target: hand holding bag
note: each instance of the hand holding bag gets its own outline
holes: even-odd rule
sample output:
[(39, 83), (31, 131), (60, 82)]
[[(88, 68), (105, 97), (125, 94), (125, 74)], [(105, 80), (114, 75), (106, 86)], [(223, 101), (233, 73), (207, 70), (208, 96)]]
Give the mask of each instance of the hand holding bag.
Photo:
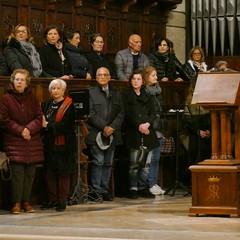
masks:
[[(11, 171), (9, 162), (9, 158), (7, 156), (5, 152), (1, 152), (0, 150), (0, 166), (1, 176), (4, 181), (10, 180), (11, 178)], [(8, 177), (5, 176), (7, 173)]]
[(144, 167), (146, 163), (147, 158), (149, 151), (147, 147), (145, 145), (144, 147), (143, 141), (143, 137), (142, 135), (141, 142), (141, 147), (140, 145), (139, 149), (131, 149), (130, 154), (130, 158), (135, 160), (134, 161), (134, 162), (141, 167)]

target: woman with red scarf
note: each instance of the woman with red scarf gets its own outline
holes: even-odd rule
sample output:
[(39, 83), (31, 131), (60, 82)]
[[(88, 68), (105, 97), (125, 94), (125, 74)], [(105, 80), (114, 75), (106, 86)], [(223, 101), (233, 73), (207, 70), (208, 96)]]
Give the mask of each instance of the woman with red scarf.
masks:
[(44, 116), (43, 121), (43, 127), (45, 128), (45, 132), (43, 140), (44, 144), (46, 175), (49, 202), (41, 206), (42, 210), (54, 208), (58, 211), (64, 211), (66, 208), (66, 204), (69, 196), (70, 182), (70, 174), (72, 171), (74, 164), (74, 156), (76, 145), (74, 140), (76, 139), (74, 130), (75, 114), (74, 106), (71, 98), (64, 96), (64, 93), (66, 89), (66, 83), (61, 79), (53, 79), (49, 85), (49, 90), (51, 98), (42, 104), (42, 108)]

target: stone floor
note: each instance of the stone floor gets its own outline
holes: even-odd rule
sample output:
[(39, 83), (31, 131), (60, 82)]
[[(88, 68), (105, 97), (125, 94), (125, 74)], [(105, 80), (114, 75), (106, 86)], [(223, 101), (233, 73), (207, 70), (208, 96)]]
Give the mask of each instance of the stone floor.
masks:
[(162, 196), (158, 196), (154, 199), (147, 199), (141, 198), (134, 200), (123, 198), (115, 198), (113, 202), (93, 203), (81, 203), (77, 205), (67, 206), (66, 212), (57, 212), (54, 210), (47, 210), (43, 211), (39, 209), (39, 206), (35, 206), (36, 213), (22, 213), (18, 215), (13, 215), (6, 211), (0, 210), (0, 239), (4, 239), (8, 240), (15, 239), (25, 239), (23, 240), (35, 239), (40, 240), (45, 239), (64, 240), (85, 239), (147, 239), (176, 240), (181, 239), (187, 240), (189, 239), (200, 240), (204, 239), (219, 240), (225, 240), (240, 239), (240, 218), (229, 218), (229, 216), (210, 216), (188, 217), (188, 211), (191, 206), (191, 196), (183, 196), (182, 192), (177, 192), (174, 196), (166, 195)]

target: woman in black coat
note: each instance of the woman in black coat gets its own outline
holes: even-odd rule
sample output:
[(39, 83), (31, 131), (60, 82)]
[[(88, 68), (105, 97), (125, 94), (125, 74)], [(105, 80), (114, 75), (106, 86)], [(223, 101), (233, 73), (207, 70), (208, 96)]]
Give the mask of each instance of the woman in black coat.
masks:
[(143, 139), (143, 144), (150, 150), (160, 145), (159, 144), (154, 128), (153, 130), (153, 126), (154, 120), (156, 115), (153, 102), (153, 98), (142, 88), (143, 83), (142, 72), (138, 70), (131, 75), (130, 80), (130, 87), (128, 91), (124, 93), (123, 99), (124, 103), (125, 115), (125, 143), (127, 148), (130, 152), (129, 174), (130, 184), (129, 188), (130, 190), (130, 198), (136, 199), (138, 196), (138, 192), (141, 196), (146, 197), (154, 196), (149, 192), (147, 178), (148, 170), (146, 166), (142, 166), (137, 160), (134, 156), (134, 151), (140, 148)]
[(78, 78), (83, 78), (87, 80), (91, 80), (92, 78), (91, 74), (92, 76), (91, 66), (86, 57), (82, 55), (81, 50), (79, 46), (80, 42), (80, 33), (77, 31), (70, 31), (66, 33), (65, 32), (65, 36), (67, 40), (67, 41), (64, 46), (65, 51), (68, 57), (71, 70), (73, 77)]
[(43, 69), (45, 72), (53, 77), (60, 77), (63, 79), (70, 79), (73, 77), (71, 73), (71, 71), (66, 53), (64, 51), (63, 44), (61, 40), (62, 35), (60, 30), (57, 26), (53, 25), (49, 25), (44, 31), (44, 45), (43, 47), (39, 49), (39, 52), (42, 64)]
[(7, 39), (6, 42), (7, 45), (4, 49), (4, 55), (8, 66), (11, 72), (12, 72), (17, 69), (23, 69), (27, 70), (30, 74), (31, 77), (49, 77), (49, 75), (44, 72), (42, 68), (42, 65), (39, 54), (36, 49), (33, 43), (29, 28), (25, 25), (23, 24), (19, 24), (15, 27), (14, 27), (11, 33)]
[(87, 58), (92, 67), (92, 77), (95, 78), (96, 78), (96, 72), (100, 67), (104, 67), (110, 70), (111, 78), (116, 78), (116, 75), (113, 69), (113, 67), (107, 59), (106, 55), (103, 53), (103, 49), (104, 43), (103, 36), (99, 33), (95, 33), (91, 35), (90, 40), (92, 50), (88, 53), (86, 54), (86, 58)]
[(178, 59), (173, 51), (172, 47), (172, 42), (166, 38), (162, 38), (162, 39), (156, 41), (155, 44), (155, 49), (151, 52), (149, 56), (150, 64), (152, 67), (156, 68), (158, 80), (165, 81), (187, 81), (191, 80), (184, 68), (180, 61)]
[(74, 164), (75, 150), (76, 146), (75, 141), (76, 137), (74, 132), (75, 112), (74, 107), (72, 103), (72, 99), (63, 95), (66, 89), (66, 83), (61, 79), (56, 79), (50, 82), (49, 89), (52, 98), (42, 104), (43, 114), (44, 112), (43, 127), (45, 128), (45, 132), (43, 140), (44, 144), (46, 174), (49, 202), (41, 207), (42, 210), (56, 207), (57, 212), (65, 210), (67, 201), (69, 196), (70, 184), (70, 174), (72, 171)]

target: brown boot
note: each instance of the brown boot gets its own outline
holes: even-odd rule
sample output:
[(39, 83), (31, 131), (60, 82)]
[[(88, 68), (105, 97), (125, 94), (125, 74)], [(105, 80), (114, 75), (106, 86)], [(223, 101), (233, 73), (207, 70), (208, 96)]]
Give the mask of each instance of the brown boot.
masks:
[(22, 208), (24, 212), (29, 213), (34, 213), (35, 212), (31, 205), (27, 202), (23, 202), (22, 204)]
[(11, 211), (12, 214), (19, 214), (21, 212), (21, 208), (20, 203), (14, 203), (12, 208)]

